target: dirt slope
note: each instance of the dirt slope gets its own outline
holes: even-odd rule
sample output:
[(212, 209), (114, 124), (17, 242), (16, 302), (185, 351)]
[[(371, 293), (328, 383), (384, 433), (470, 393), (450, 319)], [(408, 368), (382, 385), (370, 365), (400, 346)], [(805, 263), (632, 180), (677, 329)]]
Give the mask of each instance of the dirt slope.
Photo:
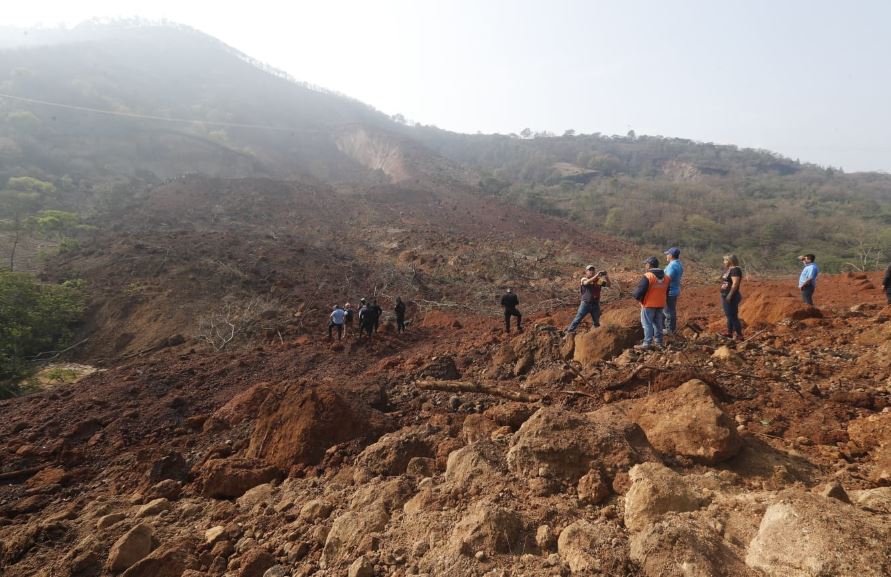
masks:
[[(1, 566), (8, 575), (106, 575), (120, 555), (125, 533), (142, 523), (153, 537), (127, 575), (271, 575), (414, 574), (651, 575), (884, 575), (891, 565), (886, 545), (891, 534), (888, 437), (891, 396), (891, 310), (882, 307), (876, 291), (861, 291), (866, 277), (825, 277), (821, 294), (833, 303), (816, 311), (788, 302), (783, 314), (759, 304), (758, 294), (779, 294), (787, 281), (749, 281), (747, 295), (755, 305), (743, 316), (750, 327), (764, 327), (745, 343), (728, 343), (698, 328), (721, 322), (718, 310), (707, 307), (715, 287), (690, 287), (682, 303), (684, 329), (667, 351), (639, 355), (628, 351), (608, 360), (566, 361), (585, 338), (608, 339), (611, 332), (582, 332), (570, 341), (556, 331), (573, 311), (558, 306), (527, 321), (527, 333), (506, 339), (491, 316), (429, 314), (398, 338), (386, 327), (374, 342), (328, 343), (315, 331), (241, 352), (214, 353), (186, 344), (160, 350), (46, 393), (0, 403), (4, 414), (0, 500)], [(486, 383), (488, 392), (436, 391), (458, 375), (459, 382)], [(633, 304), (612, 300), (605, 324), (634, 316)], [(356, 427), (337, 427), (346, 414)]]

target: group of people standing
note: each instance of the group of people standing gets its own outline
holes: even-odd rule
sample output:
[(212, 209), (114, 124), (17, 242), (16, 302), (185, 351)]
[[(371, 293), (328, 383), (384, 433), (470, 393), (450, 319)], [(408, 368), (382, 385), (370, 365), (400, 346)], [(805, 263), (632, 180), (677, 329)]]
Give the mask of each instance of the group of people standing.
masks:
[[(352, 333), (354, 317), (358, 316), (359, 332), (360, 337), (364, 335), (369, 339), (378, 331), (383, 311), (374, 298), (369, 303), (364, 297), (360, 301), (357, 315), (349, 302), (344, 305), (334, 305), (333, 309), (329, 316), (328, 331), (328, 340), (332, 339), (332, 333), (336, 331), (338, 340), (342, 339), (345, 333)], [(397, 333), (405, 332), (405, 322), (406, 306), (400, 297), (396, 297), (394, 305)]]
[(677, 329), (677, 303), (681, 290), (681, 281), (684, 269), (680, 259), (680, 249), (675, 246), (664, 251), (667, 263), (664, 269), (660, 268), (658, 258), (650, 257), (643, 262), (648, 269), (631, 295), (641, 303), (641, 322), (644, 334), (643, 342), (634, 347), (640, 349), (661, 348), (664, 344), (664, 334), (672, 335)]
[[(640, 349), (663, 348), (665, 335), (671, 335), (677, 331), (677, 304), (681, 291), (681, 281), (684, 271), (679, 248), (673, 247), (665, 251), (666, 266), (661, 269), (658, 257), (650, 257), (644, 261), (647, 270), (631, 295), (642, 305), (640, 317), (644, 335), (643, 342), (634, 347)], [(743, 340), (742, 324), (739, 318), (739, 307), (742, 300), (741, 289), (743, 274), (738, 257), (732, 253), (722, 257), (723, 271), (720, 277), (720, 297), (728, 326), (721, 336)], [(607, 271), (597, 271), (594, 265), (587, 265), (580, 281), (580, 303), (577, 313), (564, 333), (570, 334), (575, 333), (580, 323), (590, 314), (593, 327), (599, 327), (601, 314), (600, 301), (602, 288), (612, 286)], [(797, 257), (803, 268), (797, 284), (804, 304), (812, 306), (819, 273), (815, 255), (810, 253)], [(509, 287), (501, 300), (501, 305), (504, 309), (505, 332), (510, 333), (510, 319), (515, 316), (517, 331), (522, 332), (521, 318), (518, 296)], [(891, 305), (891, 264), (885, 272), (882, 286)]]

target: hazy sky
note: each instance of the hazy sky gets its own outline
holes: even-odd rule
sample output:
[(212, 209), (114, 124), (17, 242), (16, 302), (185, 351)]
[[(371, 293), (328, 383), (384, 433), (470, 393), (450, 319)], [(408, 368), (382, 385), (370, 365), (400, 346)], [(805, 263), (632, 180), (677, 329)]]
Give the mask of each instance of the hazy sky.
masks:
[(631, 128), (639, 134), (673, 136), (773, 150), (799, 160), (857, 170), (891, 170), (891, 1), (753, 0), (613, 0), (391, 0), (198, 3), (181, 0), (31, 0), (3, 5), (0, 25), (71, 25), (93, 17), (137, 16), (168, 19), (190, 25), (302, 80), (353, 96), (389, 114), (401, 113), (411, 120), (461, 132), (518, 132), (523, 129), (624, 134)]

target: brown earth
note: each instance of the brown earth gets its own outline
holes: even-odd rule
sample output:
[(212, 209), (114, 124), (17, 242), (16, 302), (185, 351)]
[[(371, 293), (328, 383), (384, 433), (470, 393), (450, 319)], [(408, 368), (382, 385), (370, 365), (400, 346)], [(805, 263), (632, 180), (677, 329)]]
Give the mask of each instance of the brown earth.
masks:
[[(65, 257), (53, 274), (79, 273), (96, 292), (81, 359), (101, 359), (107, 370), (30, 396), (0, 402), (0, 568), (5, 576), (109, 576), (112, 546), (138, 525), (151, 528), (151, 551), (123, 575), (420, 575), (882, 575), (891, 572), (887, 418), (891, 411), (891, 359), (885, 349), (891, 314), (877, 290), (879, 274), (823, 276), (816, 294), (818, 312), (796, 303), (794, 279), (744, 279), (742, 313), (749, 341), (727, 343), (711, 329), (723, 320), (715, 286), (689, 284), (680, 301), (681, 329), (665, 351), (573, 358), (573, 342), (560, 334), (575, 312), (578, 265), (590, 260), (591, 236), (555, 221), (503, 207), (492, 199), (438, 197), (392, 187), (353, 197), (319, 186), (257, 182), (182, 181), (161, 189), (79, 253)], [(326, 306), (376, 291), (385, 305), (398, 293), (411, 302), (409, 330), (401, 336), (384, 326), (370, 343), (350, 334), (340, 343), (323, 338)], [(275, 304), (240, 340), (217, 352), (195, 333), (196, 318), (222, 303), (241, 303), (258, 293)], [(615, 268), (616, 288), (604, 293), (605, 320), (632, 331), (638, 308), (627, 296), (639, 273), (629, 256), (629, 269)], [(526, 333), (503, 336), (496, 296), (508, 284), (520, 293)], [(623, 264), (631, 249), (611, 240), (594, 260)], [(690, 424), (682, 409), (696, 405), (716, 426)], [(583, 324), (578, 336), (599, 344), (598, 330)]]

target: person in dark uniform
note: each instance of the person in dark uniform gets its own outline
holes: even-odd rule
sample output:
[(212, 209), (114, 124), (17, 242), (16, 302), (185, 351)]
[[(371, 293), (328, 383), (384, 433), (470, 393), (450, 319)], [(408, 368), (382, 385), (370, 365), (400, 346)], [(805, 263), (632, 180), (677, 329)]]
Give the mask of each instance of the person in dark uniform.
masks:
[(885, 272), (883, 279), (882, 285), (886, 294), (888, 304), (891, 304), (891, 265), (890, 263)]
[(517, 308), (519, 304), (519, 299), (512, 289), (508, 288), (502, 297), (500, 303), (504, 310), (505, 333), (510, 333), (510, 320), (512, 316), (517, 317), (517, 331), (522, 332), (522, 327), (521, 323), (522, 319), (522, 315)]
[(395, 302), (394, 310), (396, 317), (397, 329), (397, 333), (401, 333), (405, 331), (405, 318), (406, 306), (399, 296), (397, 296)]
[(381, 307), (377, 303), (376, 299), (373, 299), (369, 308), (373, 313), (372, 317), (373, 321), (373, 330), (375, 333), (378, 332), (379, 325), (382, 315), (383, 311)]

